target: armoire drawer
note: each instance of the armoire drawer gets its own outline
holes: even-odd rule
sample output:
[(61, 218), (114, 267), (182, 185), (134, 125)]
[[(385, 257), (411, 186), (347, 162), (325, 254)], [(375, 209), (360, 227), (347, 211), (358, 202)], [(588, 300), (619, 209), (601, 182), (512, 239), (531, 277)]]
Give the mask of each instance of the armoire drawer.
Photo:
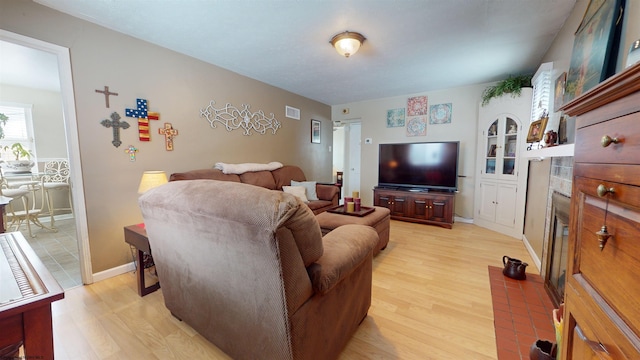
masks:
[[(573, 207), (577, 214), (573, 214), (577, 220), (576, 247), (577, 256), (574, 263), (573, 274), (579, 274), (614, 310), (636, 334), (640, 334), (640, 324), (632, 320), (640, 318), (640, 287), (631, 285), (637, 284), (640, 276), (640, 240), (637, 235), (640, 224), (640, 187), (619, 184), (591, 179), (576, 177), (574, 196), (577, 196), (578, 206)], [(607, 231), (611, 236), (601, 248), (598, 234), (606, 223)], [(607, 189), (613, 188), (614, 192), (601, 197), (597, 195), (598, 184), (604, 184)], [(618, 200), (619, 196), (627, 200), (623, 202)]]
[(570, 302), (565, 305), (566, 318), (564, 323), (565, 329), (563, 342), (563, 346), (568, 346), (572, 359), (597, 359), (634, 360), (640, 358), (640, 353), (638, 349), (638, 337), (617, 326), (616, 321), (608, 316), (608, 309), (601, 307), (598, 299), (588, 296), (587, 292), (581, 287), (579, 282), (572, 282), (566, 287), (566, 295)]
[[(633, 113), (619, 118), (578, 129), (576, 137), (580, 141), (576, 141), (575, 150), (575, 162), (625, 164), (634, 164), (638, 162), (640, 151), (640, 113)], [(603, 147), (602, 143), (604, 136), (608, 136), (612, 141), (608, 146)], [(618, 143), (614, 143), (614, 139), (618, 139)]]

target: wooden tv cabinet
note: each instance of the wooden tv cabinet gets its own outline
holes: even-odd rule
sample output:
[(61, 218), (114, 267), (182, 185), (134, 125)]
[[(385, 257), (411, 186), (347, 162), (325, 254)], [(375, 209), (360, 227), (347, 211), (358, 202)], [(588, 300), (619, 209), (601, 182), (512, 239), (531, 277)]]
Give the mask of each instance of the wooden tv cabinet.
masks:
[(414, 192), (410, 191), (384, 188), (374, 188), (374, 205), (388, 208), (391, 213), (391, 218), (397, 220), (435, 225), (451, 229), (454, 222), (454, 193), (448, 192), (438, 192), (434, 191), (424, 192)]

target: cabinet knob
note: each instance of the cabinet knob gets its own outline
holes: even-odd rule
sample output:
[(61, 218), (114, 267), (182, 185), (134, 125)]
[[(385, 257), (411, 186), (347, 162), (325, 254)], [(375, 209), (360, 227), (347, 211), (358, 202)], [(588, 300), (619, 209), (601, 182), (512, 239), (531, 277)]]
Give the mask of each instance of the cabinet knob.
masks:
[(611, 194), (615, 193), (615, 189), (613, 187), (609, 188), (607, 188), (604, 184), (600, 184), (597, 188), (597, 194), (599, 197), (603, 197), (608, 194), (611, 193)]
[(604, 135), (601, 140), (601, 143), (602, 147), (607, 147), (612, 143), (617, 144), (621, 141), (616, 137), (612, 138), (608, 135)]

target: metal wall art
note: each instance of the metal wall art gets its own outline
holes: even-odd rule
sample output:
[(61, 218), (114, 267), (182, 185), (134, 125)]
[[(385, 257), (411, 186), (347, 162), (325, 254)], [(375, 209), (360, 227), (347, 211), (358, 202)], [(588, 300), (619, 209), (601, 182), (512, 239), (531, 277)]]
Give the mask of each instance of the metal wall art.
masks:
[(107, 128), (112, 128), (113, 134), (113, 138), (112, 143), (116, 148), (120, 146), (122, 142), (120, 140), (120, 129), (128, 129), (130, 125), (125, 121), (120, 121), (121, 117), (117, 112), (113, 112), (110, 116), (111, 120), (107, 119), (101, 120), (101, 124)]
[(219, 109), (214, 107), (215, 101), (211, 100), (208, 106), (201, 110), (201, 116), (206, 118), (212, 128), (216, 128), (216, 122), (224, 125), (227, 131), (231, 131), (240, 128), (244, 130), (244, 135), (252, 135), (251, 129), (260, 134), (265, 134), (267, 130), (271, 130), (274, 135), (281, 126), (281, 123), (275, 118), (273, 112), (267, 118), (262, 110), (252, 113), (249, 109), (250, 105), (246, 104), (242, 104), (242, 110), (228, 103), (224, 107)]
[(95, 92), (98, 93), (102, 93), (105, 97), (105, 102), (106, 108), (109, 108), (110, 106), (109, 100), (109, 96), (118, 96), (118, 93), (110, 92), (109, 90), (109, 86), (104, 86), (104, 90), (100, 90), (96, 89)]

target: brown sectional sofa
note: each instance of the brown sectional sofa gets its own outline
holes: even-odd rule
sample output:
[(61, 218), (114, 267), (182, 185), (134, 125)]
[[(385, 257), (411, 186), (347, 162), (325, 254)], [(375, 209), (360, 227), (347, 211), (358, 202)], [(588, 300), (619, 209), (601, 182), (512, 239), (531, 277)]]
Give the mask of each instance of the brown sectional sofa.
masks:
[[(221, 170), (215, 169), (201, 169), (178, 173), (174, 173), (170, 175), (170, 181), (204, 179), (237, 182), (259, 186), (273, 190), (282, 190), (282, 186), (286, 186), (290, 185), (292, 180), (301, 182), (306, 180), (304, 173), (298, 166), (286, 165), (278, 169), (270, 171), (264, 171), (248, 172), (240, 175), (230, 174), (224, 174)], [(316, 183), (316, 189), (318, 200), (309, 201), (306, 205), (312, 210), (314, 214), (319, 214), (339, 204), (340, 189), (334, 185)]]

